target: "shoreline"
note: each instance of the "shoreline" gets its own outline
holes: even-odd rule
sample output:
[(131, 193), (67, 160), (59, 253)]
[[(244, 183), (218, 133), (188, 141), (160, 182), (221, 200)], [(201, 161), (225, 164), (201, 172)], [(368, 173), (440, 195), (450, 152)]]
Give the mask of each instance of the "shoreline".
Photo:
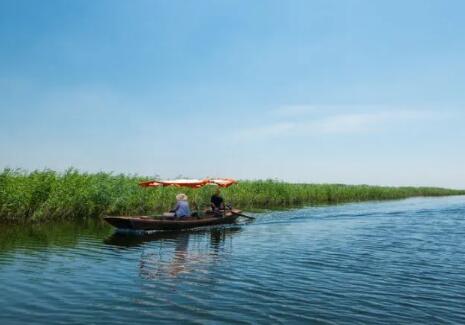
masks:
[[(148, 215), (168, 210), (175, 204), (175, 194), (182, 192), (188, 195), (191, 206), (195, 204), (200, 208), (208, 205), (210, 197), (215, 187), (205, 187), (200, 189), (176, 188), (171, 187), (161, 188), (141, 188), (138, 183), (149, 178), (131, 175), (104, 173), (82, 173), (74, 169), (70, 169), (63, 173), (48, 170), (28, 172), (6, 169), (0, 173), (0, 222), (24, 223), (35, 222), (96, 219), (104, 215)], [(237, 184), (222, 190), (222, 194), (226, 202), (244, 210), (257, 211), (294, 209), (309, 206), (320, 206), (347, 203), (394, 200), (418, 197), (431, 197), (465, 195), (465, 190), (460, 190), (431, 187), (396, 187), (361, 185), (288, 183), (272, 180), (241, 181)]]

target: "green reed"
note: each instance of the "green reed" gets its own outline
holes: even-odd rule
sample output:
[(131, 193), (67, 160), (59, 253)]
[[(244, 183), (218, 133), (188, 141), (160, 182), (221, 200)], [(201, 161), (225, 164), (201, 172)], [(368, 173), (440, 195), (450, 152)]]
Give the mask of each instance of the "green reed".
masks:
[[(207, 206), (215, 187), (209, 186), (196, 190), (170, 187), (164, 188), (140, 188), (137, 182), (151, 178), (132, 175), (105, 173), (83, 173), (71, 168), (63, 173), (47, 170), (28, 172), (20, 170), (5, 169), (0, 174), (0, 221), (41, 221), (97, 218), (103, 215), (137, 215), (158, 213), (169, 209), (175, 202), (175, 194), (182, 192), (187, 194), (191, 203), (201, 208)], [(361, 185), (323, 184), (294, 184), (271, 180), (263, 181), (242, 181), (222, 191), (226, 201), (241, 209), (286, 208), (307, 205), (379, 200), (399, 199), (417, 196), (440, 196), (465, 194), (465, 190), (456, 190), (428, 187), (388, 187)]]

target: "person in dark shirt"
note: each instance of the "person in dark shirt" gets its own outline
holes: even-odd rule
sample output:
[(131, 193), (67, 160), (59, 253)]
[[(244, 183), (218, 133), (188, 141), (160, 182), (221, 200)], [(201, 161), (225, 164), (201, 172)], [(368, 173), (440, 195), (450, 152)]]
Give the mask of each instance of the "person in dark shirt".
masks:
[(211, 207), (213, 211), (217, 212), (220, 210), (224, 210), (225, 208), (224, 201), (221, 195), (220, 189), (218, 188), (215, 192), (215, 194), (211, 196)]

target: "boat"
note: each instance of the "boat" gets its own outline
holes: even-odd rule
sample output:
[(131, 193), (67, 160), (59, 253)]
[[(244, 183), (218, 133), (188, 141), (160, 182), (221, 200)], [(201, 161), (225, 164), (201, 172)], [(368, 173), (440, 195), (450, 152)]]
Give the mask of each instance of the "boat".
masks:
[(237, 209), (233, 209), (229, 210), (226, 210), (222, 216), (216, 216), (213, 214), (205, 214), (204, 216), (194, 217), (188, 217), (180, 219), (175, 219), (169, 216), (108, 216), (104, 217), (104, 220), (113, 226), (121, 230), (137, 230), (150, 231), (154, 230), (173, 231), (208, 226), (234, 223), (238, 217), (242, 216), (242, 211)]
[[(200, 215), (178, 219), (174, 218), (174, 215), (169, 213), (159, 216), (107, 216), (103, 219), (113, 226), (119, 229), (150, 231), (155, 230), (166, 230), (173, 231), (207, 226), (225, 224), (230, 224), (235, 222), (237, 218), (241, 216), (250, 219), (255, 218), (244, 215), (241, 210), (229, 208), (216, 215), (211, 211), (206, 211)], [(139, 186), (146, 188), (157, 187), (164, 187), (171, 186), (179, 188), (184, 187), (195, 189), (210, 185), (225, 188), (238, 183), (236, 180), (229, 178), (218, 178), (214, 179), (207, 178), (203, 179), (188, 179), (166, 180), (153, 180), (140, 182)]]

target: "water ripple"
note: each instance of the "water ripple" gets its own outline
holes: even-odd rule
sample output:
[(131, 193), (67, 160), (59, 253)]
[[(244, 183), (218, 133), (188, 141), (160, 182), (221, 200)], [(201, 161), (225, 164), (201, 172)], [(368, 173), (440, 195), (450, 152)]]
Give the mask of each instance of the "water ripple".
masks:
[(309, 324), (374, 323), (381, 324), (404, 323), (465, 323), (465, 240), (465, 197), (455, 197), (341, 205), (264, 213), (252, 223), (174, 233), (155, 233), (142, 236), (131, 236), (127, 234), (111, 234), (111, 229), (83, 230), (68, 227), (57, 235), (32, 229), (24, 236), (1, 233), (0, 238), (0, 292), (0, 323), (29, 323), (58, 324), (81, 323), (108, 324), (146, 323), (241, 324), (273, 323), (278, 324), (298, 323)]

